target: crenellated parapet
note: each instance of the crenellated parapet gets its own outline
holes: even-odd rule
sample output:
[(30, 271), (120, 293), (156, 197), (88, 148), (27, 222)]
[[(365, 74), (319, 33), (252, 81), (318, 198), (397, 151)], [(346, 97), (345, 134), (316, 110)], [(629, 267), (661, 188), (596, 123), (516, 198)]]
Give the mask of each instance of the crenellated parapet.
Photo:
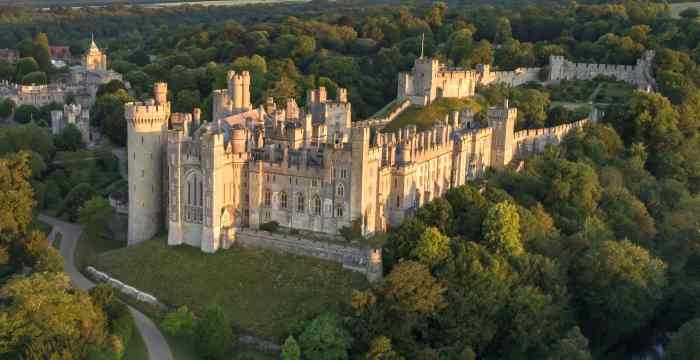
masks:
[(169, 118), (171, 113), (171, 109), (169, 101), (163, 104), (157, 104), (153, 101), (148, 101), (146, 102), (132, 102), (125, 104), (125, 117), (129, 125), (137, 131), (144, 131), (159, 130)]

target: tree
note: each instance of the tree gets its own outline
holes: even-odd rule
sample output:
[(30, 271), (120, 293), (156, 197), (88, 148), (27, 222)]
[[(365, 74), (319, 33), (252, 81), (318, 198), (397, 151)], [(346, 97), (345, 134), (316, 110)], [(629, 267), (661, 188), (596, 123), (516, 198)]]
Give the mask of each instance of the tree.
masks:
[(493, 251), (498, 254), (508, 257), (521, 255), (524, 251), (523, 246), (520, 240), (519, 219), (517, 208), (509, 202), (501, 202), (491, 207), (488, 212), (483, 224), (484, 238), (486, 246)]
[(602, 351), (622, 337), (639, 329), (650, 320), (657, 305), (663, 296), (662, 291), (666, 283), (666, 264), (648, 253), (645, 249), (626, 241), (604, 241), (594, 246), (577, 259), (573, 267), (575, 296), (579, 318), (585, 333), (591, 340), (594, 349)]
[(700, 12), (699, 12), (697, 8), (693, 7), (690, 7), (685, 9), (679, 13), (679, 16), (685, 19), (694, 19), (698, 17)]
[(39, 68), (44, 72), (49, 72), (51, 69), (51, 58), (49, 46), (49, 42), (48, 38), (46, 34), (40, 32), (35, 36), (34, 41), (33, 57), (37, 62), (39, 64)]
[(191, 336), (195, 328), (194, 314), (185, 306), (181, 306), (175, 311), (169, 312), (161, 324), (161, 326), (166, 333), (172, 336), (187, 338)]
[(18, 60), (16, 64), (16, 72), (15, 79), (20, 80), (26, 75), (40, 70), (39, 65), (36, 60), (30, 57), (26, 57)]
[(40, 119), (40, 110), (32, 105), (28, 105), (20, 105), (15, 111), (15, 116), (14, 114), (15, 121), (20, 122), (18, 123), (24, 124), (28, 123), (33, 120), (35, 121)]
[(546, 360), (593, 360), (588, 347), (588, 340), (583, 335), (578, 327), (574, 327), (567, 333), (565, 337), (559, 340), (554, 346)]
[(48, 79), (46, 73), (39, 71), (34, 71), (36, 72), (32, 72), (25, 75), (21, 78), (21, 84), (26, 85), (44, 85), (48, 83)]
[(83, 359), (91, 346), (103, 344), (106, 332), (106, 318), (104, 313), (94, 305), (86, 293), (72, 288), (69, 278), (64, 273), (36, 273), (29, 276), (22, 276), (12, 279), (0, 289), (0, 296), (6, 304), (0, 310), (0, 337), (1, 351), (13, 358), (56, 358), (65, 359), (72, 355)]
[(15, 65), (5, 60), (0, 60), (0, 80), (13, 81), (15, 77), (17, 71)]
[(299, 346), (297, 342), (291, 334), (285, 341), (282, 347), (281, 352), (281, 360), (301, 360), (301, 351)]
[(79, 210), (84, 204), (84, 203), (93, 198), (96, 194), (96, 192), (90, 184), (86, 183), (80, 183), (73, 188), (66, 196), (63, 202), (60, 213), (68, 218), (69, 221), (74, 221), (78, 220), (79, 214)]
[(57, 150), (62, 151), (76, 151), (85, 147), (83, 140), (82, 134), (76, 126), (72, 124), (68, 124), (59, 134), (54, 137), (54, 142)]
[(92, 118), (91, 122), (101, 127), (101, 132), (107, 136), (114, 143), (122, 146), (126, 144), (127, 137), (126, 124), (124, 113), (124, 101), (114, 94), (106, 94), (106, 95), (98, 97), (91, 113)]
[(78, 213), (78, 220), (80, 224), (84, 226), (85, 231), (88, 236), (93, 239), (100, 236), (108, 227), (108, 225), (112, 217), (113, 210), (108, 200), (102, 197), (96, 196), (84, 202), (79, 208)]
[(449, 202), (443, 198), (437, 198), (420, 208), (417, 213), (416, 216), (420, 219), (427, 225), (437, 227), (441, 232), (446, 233), (450, 232), (452, 216), (452, 208), (450, 202)]
[(431, 268), (443, 262), (450, 255), (450, 239), (441, 233), (440, 230), (434, 227), (428, 227), (421, 235), (416, 246), (413, 251), (413, 256), (421, 262)]
[(222, 359), (233, 345), (233, 336), (230, 325), (222, 308), (217, 305), (211, 305), (206, 307), (201, 318), (197, 320), (195, 327), (195, 343), (198, 353), (205, 358), (210, 359)]
[(402, 360), (403, 358), (394, 351), (392, 347), (391, 340), (385, 336), (381, 336), (374, 339), (371, 344), (369, 349), (365, 356), (365, 360)]
[(26, 151), (21, 153), (0, 159), (0, 233), (21, 233), (25, 231), (32, 218), (33, 196), (32, 188), (28, 180), (30, 176), (29, 155)]
[(663, 359), (676, 360), (695, 360), (700, 358), (700, 318), (696, 318), (684, 324), (673, 336), (666, 355)]
[(381, 291), (386, 301), (391, 309), (402, 317), (409, 319), (435, 314), (439, 310), (445, 306), (443, 294), (446, 289), (431, 274), (428, 268), (423, 264), (413, 261), (403, 261), (396, 265), (389, 275), (386, 277)]
[(301, 350), (304, 359), (313, 360), (342, 360), (349, 359), (349, 353), (353, 340), (350, 334), (344, 327), (339, 316), (333, 313), (324, 313), (315, 318), (304, 330), (299, 338), (299, 343)]
[(5, 117), (7, 117), (13, 114), (16, 105), (15, 104), (13, 100), (9, 98), (6, 98), (1, 101), (0, 102), (0, 118)]

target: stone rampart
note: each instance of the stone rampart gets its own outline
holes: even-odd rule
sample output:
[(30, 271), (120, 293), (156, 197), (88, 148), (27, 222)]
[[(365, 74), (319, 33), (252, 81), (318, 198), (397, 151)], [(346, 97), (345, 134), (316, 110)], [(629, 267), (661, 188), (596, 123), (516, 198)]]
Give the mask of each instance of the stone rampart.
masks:
[(564, 137), (573, 130), (583, 127), (591, 121), (587, 118), (575, 122), (547, 128), (523, 130), (514, 133), (514, 139), (515, 145), (513, 148), (516, 153), (513, 155), (523, 156), (544, 151), (546, 145), (556, 145), (560, 144)]
[(285, 252), (304, 256), (308, 256), (330, 261), (341, 263), (344, 268), (363, 273), (367, 273), (369, 262), (369, 256), (370, 252), (359, 247), (348, 246), (306, 239), (296, 236), (272, 233), (260, 230), (242, 228), (237, 230), (236, 237), (236, 242), (242, 246), (277, 250)]
[(161, 308), (167, 308), (163, 304), (158, 301), (156, 297), (148, 293), (143, 292), (116, 279), (111, 277), (107, 274), (97, 270), (93, 267), (89, 266), (85, 270), (91, 278), (97, 282), (105, 283), (129, 297), (138, 301)]

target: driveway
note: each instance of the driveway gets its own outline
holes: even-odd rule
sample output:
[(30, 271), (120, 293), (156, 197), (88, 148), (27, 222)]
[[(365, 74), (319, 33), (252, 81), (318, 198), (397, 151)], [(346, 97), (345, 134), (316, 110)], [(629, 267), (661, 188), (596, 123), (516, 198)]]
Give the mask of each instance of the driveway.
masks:
[[(53, 226), (52, 232), (48, 236), (50, 244), (58, 232), (62, 234), (61, 247), (60, 252), (64, 259), (64, 271), (70, 277), (72, 281), (77, 287), (86, 291), (95, 286), (95, 284), (80, 273), (75, 266), (74, 255), (77, 242), (80, 238), (82, 230), (80, 225), (65, 222), (42, 214), (39, 219)], [(141, 334), (148, 351), (149, 359), (154, 360), (172, 360), (173, 358), (171, 351), (167, 342), (159, 330), (151, 320), (133, 307), (129, 306), (129, 309), (133, 316), (135, 324)]]

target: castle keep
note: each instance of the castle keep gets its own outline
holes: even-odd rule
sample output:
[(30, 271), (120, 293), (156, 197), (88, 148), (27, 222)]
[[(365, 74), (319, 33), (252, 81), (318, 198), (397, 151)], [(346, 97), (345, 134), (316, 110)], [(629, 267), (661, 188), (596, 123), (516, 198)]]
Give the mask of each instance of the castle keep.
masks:
[[(397, 225), (408, 215), (450, 189), (482, 175), (487, 168), (504, 168), (516, 157), (540, 151), (548, 144), (557, 145), (569, 131), (583, 126), (588, 120), (546, 129), (514, 131), (518, 110), (507, 103), (487, 110), (488, 126), (475, 128), (471, 111), (454, 112), (425, 132), (409, 126), (394, 132), (385, 132), (386, 121), (369, 120), (351, 123), (351, 109), (346, 90), (341, 88), (332, 99), (323, 87), (308, 92), (305, 106), (301, 107), (291, 98), (279, 107), (271, 98), (257, 108), (251, 105), (249, 72), (228, 73), (228, 88), (213, 93), (213, 122), (203, 122), (199, 108), (187, 113), (171, 113), (166, 84), (156, 84), (152, 101), (126, 104), (125, 112), (128, 124), (129, 190), (129, 244), (137, 243), (153, 237), (160, 229), (167, 227), (169, 245), (189, 244), (209, 253), (231, 246), (240, 235), (271, 221), (290, 228), (334, 235), (354, 220), (360, 220), (363, 235), (385, 231), (389, 225)], [(388, 116), (395, 117), (410, 106), (427, 106), (441, 97), (473, 97), (478, 82), (509, 81), (533, 73), (497, 75), (484, 66), (479, 70), (447, 69), (436, 61), (419, 58), (411, 73), (399, 74), (398, 105)]]

